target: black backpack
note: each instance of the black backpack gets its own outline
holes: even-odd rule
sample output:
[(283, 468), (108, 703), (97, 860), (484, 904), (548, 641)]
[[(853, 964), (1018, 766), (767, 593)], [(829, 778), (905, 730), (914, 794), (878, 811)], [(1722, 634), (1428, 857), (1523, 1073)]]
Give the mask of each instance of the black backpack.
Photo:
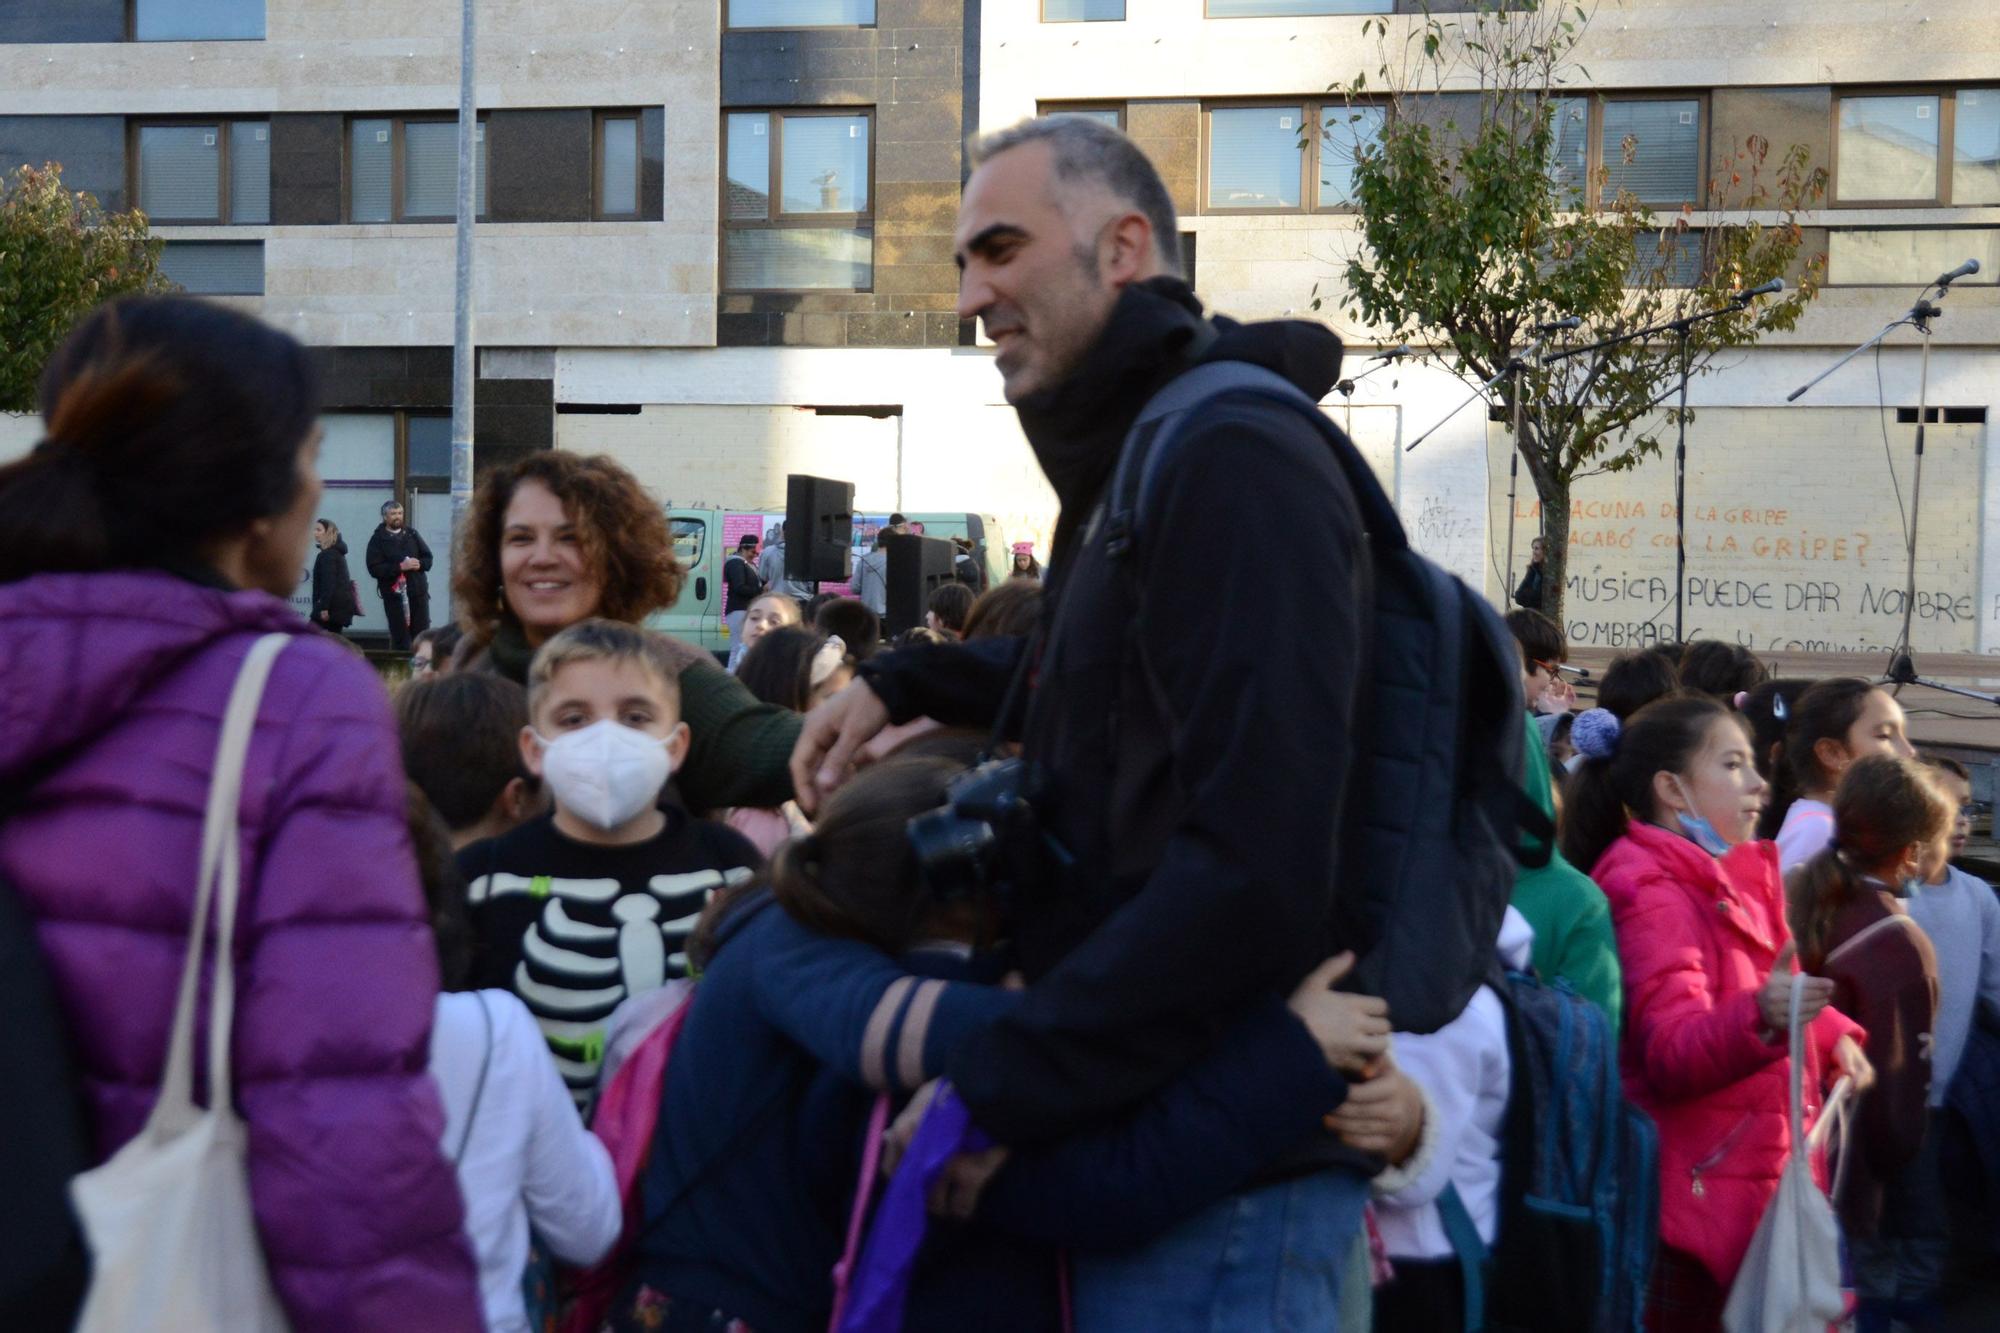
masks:
[(1181, 423), (1223, 397), (1276, 402), (1318, 430), (1340, 465), (1368, 535), (1374, 603), (1364, 655), (1362, 695), (1355, 709), (1360, 754), (1344, 810), (1328, 811), (1344, 823), (1333, 925), (1361, 956), (1347, 987), (1387, 999), (1396, 1029), (1427, 1034), (1456, 1018), (1491, 971), (1494, 947), (1512, 890), (1527, 801), (1522, 789), (1524, 730), (1518, 647), (1500, 617), (1475, 591), (1412, 549), (1394, 507), (1355, 448), (1308, 396), (1274, 372), (1244, 361), (1205, 361), (1171, 381), (1146, 404), (1126, 437), (1109, 494), (1107, 551), (1120, 561), (1140, 542), (1162, 462), (1171, 452)]
[(1504, 1004), (1510, 1065), (1509, 1096), (1502, 1127), (1498, 1235), (1490, 1258), (1454, 1189), (1438, 1199), (1444, 1226), (1467, 1277), (1468, 1328), (1503, 1333), (1639, 1333), (1657, 1243), (1659, 1206), (1657, 1133), (1649, 1117), (1623, 1097), (1615, 1034), (1603, 1010), (1559, 981), (1550, 986), (1529, 974), (1510, 972), (1491, 982)]
[(67, 1192), (71, 1178), (91, 1165), (89, 1136), (62, 1019), (29, 916), (8, 884), (0, 880), (0, 1069), (0, 1180), (6, 1181), (6, 1206), (0, 1209), (0, 1327), (15, 1333), (72, 1329), (86, 1288), (89, 1262)]

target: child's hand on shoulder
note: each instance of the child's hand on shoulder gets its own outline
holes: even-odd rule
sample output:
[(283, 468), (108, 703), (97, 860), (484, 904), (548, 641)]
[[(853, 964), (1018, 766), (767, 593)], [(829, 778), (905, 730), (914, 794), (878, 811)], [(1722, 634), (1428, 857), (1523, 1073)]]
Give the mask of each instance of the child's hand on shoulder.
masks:
[(1352, 970), (1355, 955), (1350, 950), (1327, 960), (1304, 980), (1290, 998), (1289, 1007), (1320, 1046), (1330, 1066), (1350, 1078), (1365, 1078), (1388, 1051), (1390, 1028), (1387, 1001), (1377, 997), (1333, 991), (1332, 987)]

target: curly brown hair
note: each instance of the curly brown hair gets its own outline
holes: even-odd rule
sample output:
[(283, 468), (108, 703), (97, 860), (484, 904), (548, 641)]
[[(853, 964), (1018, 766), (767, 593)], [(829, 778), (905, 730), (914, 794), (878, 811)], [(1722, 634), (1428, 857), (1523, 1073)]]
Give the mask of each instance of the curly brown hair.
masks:
[(460, 623), (470, 637), (482, 643), (489, 641), (504, 620), (511, 619), (501, 589), (500, 543), (507, 509), (517, 488), (525, 481), (538, 481), (560, 500), (576, 529), (584, 555), (603, 589), (595, 616), (635, 624), (678, 601), (684, 572), (674, 557), (666, 513), (629, 471), (607, 455), (585, 456), (551, 448), (489, 470), (479, 479), (454, 565), (453, 588)]

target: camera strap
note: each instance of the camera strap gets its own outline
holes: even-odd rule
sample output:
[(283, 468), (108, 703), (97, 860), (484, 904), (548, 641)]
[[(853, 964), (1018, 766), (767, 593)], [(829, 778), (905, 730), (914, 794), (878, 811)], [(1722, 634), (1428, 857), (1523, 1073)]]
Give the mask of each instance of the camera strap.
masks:
[(1001, 746), (1007, 741), (1011, 723), (1017, 712), (1025, 706), (1024, 697), (1028, 682), (1036, 671), (1044, 640), (1044, 622), (1040, 621), (1027, 637), (995, 718), (993, 728), (986, 745), (975, 765), (987, 762), (997, 757)]

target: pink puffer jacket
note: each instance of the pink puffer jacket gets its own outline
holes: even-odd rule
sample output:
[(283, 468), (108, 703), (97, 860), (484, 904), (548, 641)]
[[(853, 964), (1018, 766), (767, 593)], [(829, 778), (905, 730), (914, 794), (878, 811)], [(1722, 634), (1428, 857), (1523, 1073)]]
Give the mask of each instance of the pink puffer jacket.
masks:
[(0, 588), (0, 788), (18, 802), (0, 825), (0, 870), (31, 912), (67, 1018), (94, 1117), (98, 1154), (108, 1156), (139, 1130), (157, 1093), (192, 903), (202, 816), (225, 698), (254, 637), (277, 629), (297, 636), (278, 658), (251, 744), (242, 805), (244, 890), (239, 926), (234, 1054), (238, 1105), (248, 1125), (250, 1183), (266, 1261), (297, 1330), (479, 1329), (483, 1319), (456, 1181), (439, 1148), (443, 1113), (426, 1061), (438, 977), (433, 943), (405, 825), (403, 771), (383, 689), (366, 664), (263, 592), (220, 592), (163, 574), (43, 575)]
[[(1622, 964), (1626, 999), (1621, 1061), (1626, 1094), (1656, 1120), (1660, 1141), (1662, 1242), (1699, 1259), (1725, 1288), (1732, 1282), (1778, 1181), (1790, 1145), (1787, 1043), (1764, 1040), (1756, 995), (1788, 937), (1775, 847), (1766, 841), (1740, 845), (1719, 860), (1676, 833), (1634, 820), (1591, 871), (1609, 900)], [(1814, 1023), (1808, 1039), (1805, 1120), (1809, 1128), (1819, 1112), (1821, 1078), (1839, 1036), (1863, 1034), (1855, 1023), (1829, 1007)]]

